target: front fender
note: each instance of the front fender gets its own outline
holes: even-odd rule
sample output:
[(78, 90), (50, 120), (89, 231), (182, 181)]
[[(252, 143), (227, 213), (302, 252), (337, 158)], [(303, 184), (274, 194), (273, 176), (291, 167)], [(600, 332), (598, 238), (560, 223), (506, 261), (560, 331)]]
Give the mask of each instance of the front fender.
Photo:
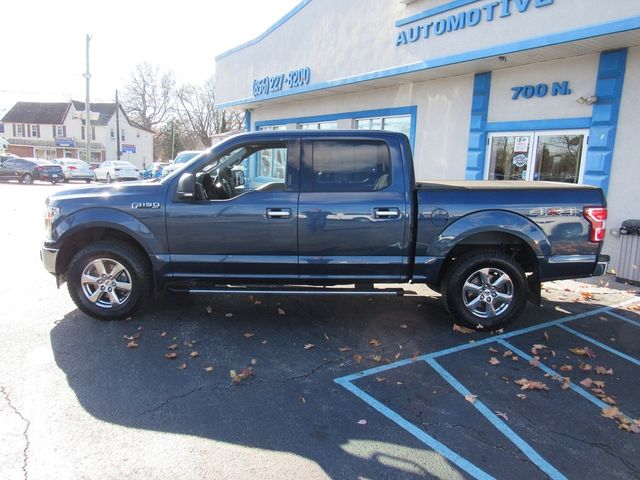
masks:
[(435, 257), (446, 257), (452, 249), (474, 235), (482, 233), (498, 232), (510, 234), (519, 238), (529, 246), (537, 257), (549, 256), (551, 252), (551, 245), (549, 239), (539, 226), (529, 219), (515, 213), (501, 210), (487, 210), (470, 214), (460, 218), (445, 228), (437, 237), (429, 249), (429, 255)]
[(137, 218), (120, 210), (109, 208), (91, 208), (77, 211), (66, 216), (56, 223), (52, 232), (52, 242), (58, 246), (62, 246), (66, 239), (81, 231), (93, 228), (108, 228), (117, 230), (130, 236), (140, 243), (148, 254), (159, 254), (167, 252), (166, 239), (164, 233), (164, 219), (159, 210), (142, 219)]

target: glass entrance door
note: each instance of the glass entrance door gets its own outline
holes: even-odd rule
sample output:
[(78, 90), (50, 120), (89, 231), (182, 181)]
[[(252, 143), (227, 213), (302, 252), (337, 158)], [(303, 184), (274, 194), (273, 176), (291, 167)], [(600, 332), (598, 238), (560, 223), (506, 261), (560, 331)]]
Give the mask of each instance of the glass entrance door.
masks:
[(588, 130), (573, 131), (551, 131), (502, 133), (490, 134), (487, 167), (485, 178), (491, 180), (530, 180), (554, 181), (570, 183), (580, 183), (582, 179), (588, 136)]

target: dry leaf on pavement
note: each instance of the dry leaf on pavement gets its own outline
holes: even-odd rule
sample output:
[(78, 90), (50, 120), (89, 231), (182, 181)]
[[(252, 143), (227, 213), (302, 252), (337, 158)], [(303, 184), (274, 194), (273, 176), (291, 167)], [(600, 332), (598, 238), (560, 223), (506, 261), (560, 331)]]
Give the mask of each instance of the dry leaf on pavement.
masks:
[(286, 314), (285, 310), (280, 307), (277, 308), (277, 313), (280, 315), (286, 315)]
[(255, 334), (256, 333), (249, 332), (245, 332), (244, 335), (245, 338), (250, 338), (254, 336)]
[(455, 323), (453, 325), (453, 330), (459, 332), (459, 333), (468, 334), (476, 333), (476, 331), (472, 329), (462, 326), (459, 325)]
[(340, 347), (338, 350), (343, 353), (351, 351), (351, 348), (349, 347)]
[(169, 350), (175, 350), (179, 347), (178, 346), (177, 344), (173, 344), (169, 346), (166, 348)]
[(614, 374), (613, 369), (607, 369), (604, 367), (600, 366), (596, 366), (595, 368), (595, 372), (600, 375), (612, 375)]
[(465, 400), (466, 400), (471, 403), (474, 404), (477, 398), (477, 396), (472, 394), (469, 394), (465, 396)]
[(507, 414), (502, 412), (496, 411), (496, 415), (501, 418), (508, 422), (509, 420)]
[(199, 353), (197, 351), (193, 351), (190, 353), (190, 357), (193, 358), (194, 358), (198, 357)]
[(139, 344), (132, 340), (127, 344), (127, 348), (131, 349), (134, 348), (138, 348), (139, 346)]
[(548, 386), (542, 382), (530, 380), (523, 378), (514, 382), (521, 386), (521, 390), (549, 390)]
[(168, 352), (164, 354), (165, 358), (172, 360), (177, 358), (177, 354), (174, 352)]
[(308, 343), (304, 345), (304, 349), (308, 349), (307, 350), (311, 349), (315, 347), (315, 345), (311, 343)]
[(377, 347), (381, 345), (383, 343), (379, 340), (374, 338), (375, 339), (370, 339), (368, 343), (370, 346)]
[(582, 386), (586, 388), (590, 388), (592, 385), (593, 381), (589, 378), (585, 378), (585, 379), (579, 382)]
[(494, 366), (499, 365), (500, 363), (500, 361), (495, 357), (491, 357), (489, 361), (487, 362)]
[(182, 370), (187, 369), (188, 367), (186, 363), (183, 363), (179, 365), (178, 368)]
[(214, 369), (214, 367), (212, 366), (208, 366), (203, 369), (208, 373), (212, 372)]
[(357, 353), (353, 355), (353, 357), (356, 363), (360, 363), (361, 362), (363, 357), (362, 356), (362, 355)]

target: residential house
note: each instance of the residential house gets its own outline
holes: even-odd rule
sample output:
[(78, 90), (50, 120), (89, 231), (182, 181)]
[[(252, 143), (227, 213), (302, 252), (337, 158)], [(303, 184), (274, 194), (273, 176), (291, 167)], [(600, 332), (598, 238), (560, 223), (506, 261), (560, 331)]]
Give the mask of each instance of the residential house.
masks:
[[(9, 144), (7, 151), (23, 157), (34, 157), (46, 159), (61, 158), (78, 158), (86, 160), (87, 132), (84, 124), (85, 103), (78, 101), (52, 103), (32, 102), (17, 102), (0, 121), (4, 124), (4, 137)], [(118, 150), (116, 108), (116, 103), (91, 103), (91, 163), (99, 163), (109, 160), (116, 160)], [(142, 169), (153, 162), (153, 132), (137, 125), (131, 121), (120, 105), (119, 124), (121, 159), (129, 161)]]

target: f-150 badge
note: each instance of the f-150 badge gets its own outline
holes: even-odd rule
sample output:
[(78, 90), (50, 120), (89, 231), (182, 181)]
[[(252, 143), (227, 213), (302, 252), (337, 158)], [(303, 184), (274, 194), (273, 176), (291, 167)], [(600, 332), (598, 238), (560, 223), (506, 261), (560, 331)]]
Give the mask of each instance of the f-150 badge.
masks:
[(159, 209), (160, 207), (160, 203), (158, 202), (134, 202), (131, 204), (131, 208), (136, 209)]

